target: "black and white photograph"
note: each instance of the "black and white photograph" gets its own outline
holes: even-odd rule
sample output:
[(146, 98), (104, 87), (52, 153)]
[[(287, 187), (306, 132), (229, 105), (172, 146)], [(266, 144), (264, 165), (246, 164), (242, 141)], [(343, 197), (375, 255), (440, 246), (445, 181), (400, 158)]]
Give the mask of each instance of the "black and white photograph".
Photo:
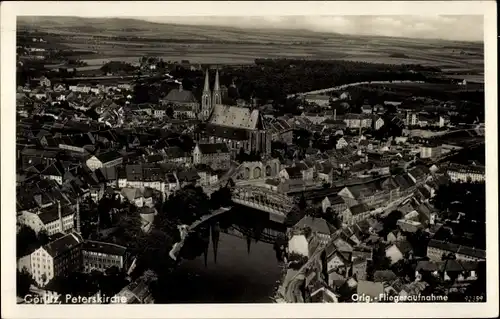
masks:
[[(434, 317), (450, 315), (439, 308), (449, 304), (491, 308), (498, 314), (498, 231), (496, 121), (496, 64), (485, 65), (486, 55), (496, 61), (496, 50), (487, 53), (486, 32), (496, 34), (496, 27), (486, 31), (486, 12), (495, 6), (470, 3), (471, 10), (456, 14), (417, 10), (383, 14), (379, 11), (342, 14), (332, 11), (281, 13), (288, 2), (275, 2), (271, 14), (255, 1), (251, 12), (235, 12), (239, 2), (212, 2), (212, 11), (187, 14), (194, 3), (173, 1), (163, 11), (135, 2), (82, 2), (82, 11), (67, 9), (68, 14), (57, 13), (58, 2), (47, 3), (42, 14), (15, 14), (12, 57), (2, 61), (2, 92), (2, 145), (13, 145), (2, 153), (2, 234), (7, 227), (12, 235), (1, 244), (16, 255), (9, 258), (10, 299), (23, 308), (42, 306), (45, 313), (62, 305), (100, 305), (97, 309), (116, 307), (128, 318), (124, 304), (139, 304), (138, 313), (149, 318), (147, 304), (173, 305), (260, 304), (276, 307), (293, 304), (333, 304), (329, 314), (343, 304), (384, 304), (385, 317), (391, 317), (389, 304), (418, 304)], [(184, 6), (184, 14), (175, 15), (175, 6)], [(3, 86), (9, 71), (9, 91)], [(125, 7), (135, 5), (137, 14)], [(399, 316), (412, 315), (403, 309)]]

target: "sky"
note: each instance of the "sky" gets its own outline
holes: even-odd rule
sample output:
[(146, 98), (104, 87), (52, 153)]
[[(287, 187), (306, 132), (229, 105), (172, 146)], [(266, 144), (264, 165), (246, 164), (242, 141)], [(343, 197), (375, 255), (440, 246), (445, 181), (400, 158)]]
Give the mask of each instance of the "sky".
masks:
[(333, 32), (342, 34), (403, 37), (429, 39), (439, 39), (461, 41), (483, 41), (483, 16), (478, 15), (406, 16), (343, 16), (266, 16), (242, 17), (216, 16), (176, 17), (172, 16), (156, 17), (136, 17), (134, 18), (155, 22), (194, 25), (207, 25), (246, 28), (254, 28), (303, 29), (320, 32)]

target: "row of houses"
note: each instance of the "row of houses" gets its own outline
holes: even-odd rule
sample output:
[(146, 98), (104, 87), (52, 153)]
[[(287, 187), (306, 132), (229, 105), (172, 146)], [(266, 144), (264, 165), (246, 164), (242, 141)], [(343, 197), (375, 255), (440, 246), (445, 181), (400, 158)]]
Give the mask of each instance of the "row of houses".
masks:
[(52, 279), (56, 277), (61, 277), (76, 271), (88, 272), (97, 271), (103, 272), (110, 267), (117, 267), (120, 271), (126, 269), (130, 262), (129, 254), (126, 247), (110, 243), (89, 240), (85, 240), (76, 232), (70, 232), (37, 249), (30, 254), (22, 257), (18, 261), (18, 268), (20, 271), (25, 270), (32, 275), (35, 282), (41, 287), (49, 285)]

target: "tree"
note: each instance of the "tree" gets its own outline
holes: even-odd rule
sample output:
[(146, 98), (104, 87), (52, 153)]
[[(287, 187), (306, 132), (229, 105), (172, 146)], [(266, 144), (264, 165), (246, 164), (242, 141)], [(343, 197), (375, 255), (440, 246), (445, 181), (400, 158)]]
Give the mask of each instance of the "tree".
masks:
[(16, 292), (17, 296), (23, 298), (28, 294), (30, 293), (30, 289), (31, 285), (34, 285), (35, 283), (28, 271), (24, 268), (23, 267), (22, 271), (17, 270), (16, 275)]
[(387, 217), (384, 218), (383, 223), (384, 227), (382, 237), (385, 237), (386, 235), (397, 227), (397, 221), (403, 217), (403, 215), (400, 211), (396, 210), (395, 210), (390, 213), (389, 213)]
[(201, 187), (187, 186), (182, 189), (170, 197), (165, 203), (163, 207), (163, 213), (171, 220), (177, 221), (180, 224), (191, 224), (202, 216), (210, 213), (210, 202), (208, 196), (206, 195)]
[(299, 200), (298, 204), (297, 204), (299, 209), (303, 211), (307, 208), (307, 201), (306, 201), (304, 193), (302, 193)]
[(46, 229), (43, 229), (39, 231), (37, 236), (38, 240), (38, 244), (39, 246), (43, 246), (49, 243), (50, 242), (50, 238), (49, 237)]
[(174, 116), (174, 108), (173, 110), (172, 106), (168, 106), (166, 110), (166, 115), (171, 118), (175, 117)]
[(391, 264), (390, 258), (386, 257), (385, 248), (383, 244), (384, 243), (379, 242), (376, 246), (373, 251), (373, 257), (372, 261), (369, 265), (367, 271), (367, 275), (369, 280), (373, 277), (373, 273), (378, 270), (386, 270), (390, 268), (390, 262)]
[(17, 233), (16, 238), (16, 248), (17, 252), (16, 253), (17, 257), (22, 257), (30, 253), (40, 247), (37, 236), (34, 230), (26, 225), (22, 225)]

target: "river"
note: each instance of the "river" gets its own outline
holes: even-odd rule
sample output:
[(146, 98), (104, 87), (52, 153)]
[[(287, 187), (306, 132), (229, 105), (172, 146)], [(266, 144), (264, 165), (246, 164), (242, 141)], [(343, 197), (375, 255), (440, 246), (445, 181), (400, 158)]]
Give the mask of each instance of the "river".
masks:
[[(273, 244), (251, 239), (250, 251), (248, 251), (247, 239), (221, 232), (217, 246), (217, 256), (215, 261), (213, 241), (210, 240), (206, 267), (203, 255), (193, 260), (184, 260), (174, 272), (175, 281), (171, 287), (164, 287), (165, 292), (161, 299), (155, 303), (270, 303), (278, 281), (281, 277), (281, 266), (277, 259)], [(251, 211), (246, 209), (244, 214), (240, 209), (226, 212), (223, 217), (226, 222), (230, 220), (232, 225), (242, 225), (243, 219), (252, 223), (259, 222), (267, 227), (274, 224), (250, 217)], [(274, 229), (281, 228), (279, 225), (275, 225)], [(261, 216), (262, 213), (253, 211)]]

